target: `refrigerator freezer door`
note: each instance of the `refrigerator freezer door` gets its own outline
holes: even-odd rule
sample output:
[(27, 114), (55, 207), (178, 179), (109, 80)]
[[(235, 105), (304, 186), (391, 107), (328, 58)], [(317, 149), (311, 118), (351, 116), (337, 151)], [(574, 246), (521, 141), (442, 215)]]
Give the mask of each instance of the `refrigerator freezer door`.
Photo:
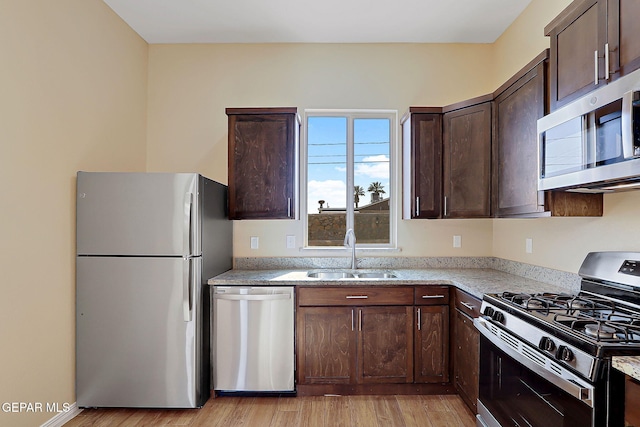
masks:
[[(76, 346), (76, 390), (78, 407), (126, 407), (189, 408), (200, 406), (203, 391), (199, 379), (202, 375), (202, 357), (198, 332), (201, 327), (201, 280), (197, 272), (200, 267), (200, 259), (164, 258), (88, 257), (77, 257)], [(183, 283), (185, 267), (190, 271), (190, 283)], [(190, 321), (185, 321), (185, 310), (190, 308)], [(189, 291), (185, 303), (185, 288)]]
[(199, 174), (147, 173), (77, 172), (77, 255), (86, 255), (199, 256), (201, 252), (200, 237)]

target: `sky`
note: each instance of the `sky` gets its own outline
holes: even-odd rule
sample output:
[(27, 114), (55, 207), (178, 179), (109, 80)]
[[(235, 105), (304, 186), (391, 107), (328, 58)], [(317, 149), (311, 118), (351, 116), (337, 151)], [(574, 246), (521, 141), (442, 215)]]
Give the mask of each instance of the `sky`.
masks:
[[(307, 124), (308, 146), (308, 213), (318, 213), (318, 200), (325, 200), (325, 207), (344, 208), (346, 204), (346, 187), (347, 167), (346, 162), (348, 117), (309, 116)], [(355, 118), (353, 123), (355, 163), (354, 168), (354, 184), (363, 187), (366, 196), (360, 196), (359, 207), (370, 203), (371, 196), (367, 189), (372, 182), (380, 182), (385, 192), (384, 197), (388, 197), (389, 187), (389, 157), (390, 123), (388, 118)]]

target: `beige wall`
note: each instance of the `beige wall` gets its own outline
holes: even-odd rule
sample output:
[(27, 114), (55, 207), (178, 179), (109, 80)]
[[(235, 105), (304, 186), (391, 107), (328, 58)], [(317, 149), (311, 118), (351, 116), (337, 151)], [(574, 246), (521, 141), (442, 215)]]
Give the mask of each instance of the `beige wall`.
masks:
[[(197, 170), (222, 182), (226, 182), (226, 124), (225, 107), (258, 106), (298, 106), (301, 112), (306, 108), (374, 108), (397, 109), (400, 115), (410, 105), (442, 105), (492, 92), (550, 44), (542, 29), (572, 0), (533, 0), (529, 6), (493, 45), (374, 44), (368, 45), (314, 44), (248, 45), (150, 45), (148, 155), (148, 170)], [(575, 272), (587, 250), (599, 250), (607, 248), (634, 249), (633, 244), (617, 238), (627, 236), (626, 226), (633, 218), (633, 202), (638, 200), (638, 193), (605, 197), (607, 216), (597, 219), (473, 220), (399, 221), (397, 233), (400, 252), (387, 255), (416, 256), (491, 255)], [(234, 256), (302, 256), (319, 254), (286, 249), (285, 235), (295, 235), (298, 243), (303, 241), (302, 221), (237, 221), (234, 226)], [(533, 254), (524, 254), (524, 240), (529, 236), (535, 241)], [(250, 235), (260, 237), (260, 248), (254, 251), (249, 248)], [(462, 248), (453, 249), (452, 235), (462, 235)]]
[[(100, 0), (0, 0), (0, 193), (3, 199), (0, 214), (0, 403), (11, 402), (75, 402), (74, 376), (75, 364), (75, 174), (77, 170), (144, 170), (146, 154), (146, 109), (147, 45)], [(0, 426), (36, 426), (53, 417), (56, 413), (7, 414), (0, 409)]]
[[(196, 170), (216, 180), (227, 183), (227, 120), (224, 107), (261, 106), (297, 106), (301, 112), (306, 108), (364, 108), (397, 109), (400, 115), (411, 105), (444, 105), (487, 93), (495, 90), (490, 73), (477, 72), (491, 67), (491, 45), (361, 44), (282, 44), (278, 45), (151, 45), (149, 59), (148, 170)], [(491, 255), (491, 220), (468, 220), (464, 221), (400, 221), (398, 228), (399, 245), (406, 256), (435, 255)], [(302, 256), (310, 254), (286, 248), (286, 234), (295, 235), (298, 243), (303, 241), (302, 221), (237, 221), (234, 226), (234, 252), (236, 256)], [(254, 251), (249, 248), (250, 236), (259, 236), (260, 248)], [(454, 233), (462, 236), (462, 248), (454, 249), (451, 244)]]

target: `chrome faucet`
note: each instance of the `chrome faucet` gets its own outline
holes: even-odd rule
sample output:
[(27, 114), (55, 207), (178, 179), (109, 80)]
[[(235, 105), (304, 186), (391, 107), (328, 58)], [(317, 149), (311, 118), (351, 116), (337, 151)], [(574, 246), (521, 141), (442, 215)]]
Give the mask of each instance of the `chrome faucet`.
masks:
[(344, 247), (351, 247), (352, 251), (351, 268), (353, 270), (357, 269), (356, 252), (356, 238), (354, 230), (351, 228), (346, 231), (344, 242)]

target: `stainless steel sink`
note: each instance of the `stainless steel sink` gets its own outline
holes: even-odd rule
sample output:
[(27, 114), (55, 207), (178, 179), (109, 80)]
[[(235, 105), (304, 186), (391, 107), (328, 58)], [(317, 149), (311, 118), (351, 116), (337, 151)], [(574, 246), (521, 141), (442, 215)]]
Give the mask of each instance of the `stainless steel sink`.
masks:
[(357, 273), (358, 278), (363, 279), (382, 279), (394, 278), (398, 277), (394, 274), (390, 272), (363, 272), (361, 273)]
[(307, 276), (311, 278), (315, 278), (327, 280), (334, 280), (350, 278), (355, 278), (354, 274), (349, 272), (331, 271), (314, 271), (308, 273)]
[(307, 277), (328, 280), (353, 279), (355, 280), (362, 279), (392, 279), (397, 277), (392, 271), (384, 270), (315, 270), (307, 272)]

